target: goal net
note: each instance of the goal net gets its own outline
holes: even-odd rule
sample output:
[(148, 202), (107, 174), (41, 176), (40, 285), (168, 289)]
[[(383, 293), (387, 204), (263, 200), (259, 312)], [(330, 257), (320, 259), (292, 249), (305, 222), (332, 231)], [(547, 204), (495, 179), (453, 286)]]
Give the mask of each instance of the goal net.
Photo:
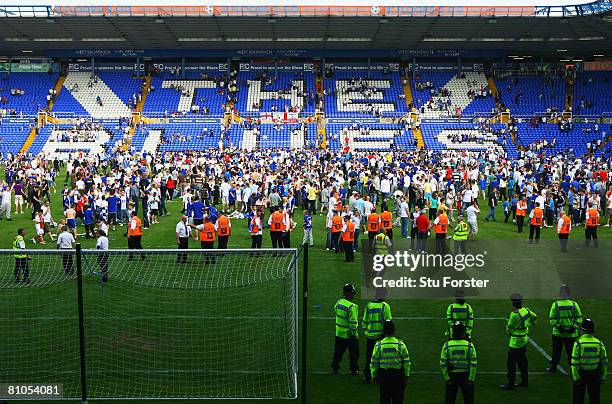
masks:
[[(210, 251), (190, 250), (186, 257), (174, 250), (144, 250), (132, 255), (127, 250), (114, 250), (104, 254), (91, 249), (82, 251), (86, 375), (88, 396), (92, 398), (293, 398), (297, 397), (296, 312), (297, 254), (295, 250), (236, 250)], [(2, 275), (0, 294), (11, 296), (2, 307), (0, 331), (11, 348), (0, 348), (7, 351), (10, 362), (0, 370), (0, 383), (18, 380), (64, 383), (64, 397), (80, 397), (79, 362), (78, 304), (75, 275), (64, 275), (62, 256), (57, 253), (33, 255), (31, 262), (31, 284), (14, 283), (9, 274), (11, 265), (9, 256), (1, 257)], [(102, 282), (106, 272), (108, 283)]]

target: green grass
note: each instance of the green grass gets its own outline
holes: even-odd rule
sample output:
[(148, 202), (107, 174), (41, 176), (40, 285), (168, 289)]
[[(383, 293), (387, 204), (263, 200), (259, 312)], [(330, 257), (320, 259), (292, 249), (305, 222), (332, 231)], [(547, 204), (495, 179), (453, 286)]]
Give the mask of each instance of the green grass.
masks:
[[(184, 268), (175, 266), (172, 255), (164, 259), (128, 262), (122, 257), (111, 262), (111, 284), (102, 288), (93, 276), (87, 276), (84, 285), (88, 360), (90, 391), (102, 394), (120, 394), (126, 384), (142, 395), (155, 395), (156, 391), (171, 391), (182, 395), (204, 384), (212, 386), (242, 384), (256, 391), (281, 382), (257, 376), (263, 367), (273, 367), (274, 363), (252, 364), (253, 352), (239, 350), (241, 343), (272, 359), (279, 354), (279, 330), (266, 331), (276, 322), (201, 320), (213, 316), (219, 309), (247, 317), (252, 315), (275, 316), (278, 304), (268, 304), (267, 295), (274, 296), (283, 287), (274, 281), (264, 293), (258, 288), (243, 288), (243, 298), (233, 289), (206, 289), (206, 282), (228, 281), (227, 269), (240, 273), (257, 273), (257, 266), (270, 260), (240, 255), (205, 269), (197, 256)], [(23, 382), (30, 375), (42, 379), (59, 374), (70, 391), (78, 393), (78, 333), (76, 314), (76, 289), (73, 282), (51, 282), (61, 268), (61, 261), (32, 273), (34, 281), (43, 277), (49, 284), (20, 288), (0, 288), (0, 331), (0, 354), (14, 367), (23, 368)], [(332, 308), (346, 282), (360, 283), (361, 266), (359, 253), (355, 263), (345, 264), (342, 256), (324, 250), (324, 218), (317, 215), (314, 219), (315, 248), (310, 253), (308, 403), (373, 403), (378, 401), (377, 386), (362, 385), (361, 378), (347, 375), (348, 357), (344, 358), (340, 375), (329, 375), (334, 333)], [(517, 403), (570, 402), (571, 384), (569, 376), (543, 374), (547, 360), (532, 347), (527, 348), (531, 373), (529, 389), (502, 393), (497, 386), (505, 381), (506, 341), (504, 321), (477, 319), (506, 317), (511, 308), (505, 295), (497, 299), (471, 300), (477, 317), (474, 336), (479, 358), (476, 392), (477, 402)], [(439, 350), (444, 340), (445, 322), (442, 318), (449, 301), (445, 299), (390, 300), (399, 335), (406, 342), (413, 360), (413, 373), (406, 391), (407, 402), (440, 404), (443, 397), (443, 385), (438, 366)], [(165, 369), (171, 360), (184, 370), (199, 369), (211, 360), (206, 349), (200, 349), (208, 340), (219, 341), (223, 338), (232, 338), (233, 332), (239, 336), (230, 341), (237, 346), (228, 356), (241, 363), (242, 370), (254, 369), (253, 373), (202, 376), (197, 380), (160, 373), (149, 375), (128, 371), (148, 368)], [(180, 216), (180, 202), (168, 203), (170, 214), (144, 233), (144, 248), (174, 248), (174, 227)], [(608, 344), (612, 339), (612, 314), (609, 309), (612, 300), (581, 300), (584, 312), (596, 321), (599, 337)], [(536, 342), (550, 353), (550, 330), (546, 322), (551, 300), (526, 300), (526, 305), (540, 315), (540, 321), (531, 334)], [(0, 221), (0, 247), (9, 249), (17, 227), (26, 227), (30, 239), (35, 229), (28, 214), (14, 216), (12, 222)], [(480, 239), (497, 240), (527, 239), (527, 234), (517, 235), (511, 224), (481, 222)], [(244, 222), (235, 220), (229, 247), (234, 248), (251, 246)], [(164, 274), (184, 271), (185, 276), (178, 287), (146, 287), (147, 282), (161, 285), (168, 281)], [(111, 248), (127, 248), (126, 240), (122, 237), (123, 227), (110, 234)], [(0, 283), (10, 278), (13, 262), (1, 263)], [(572, 264), (564, 276), (592, 269), (571, 260)], [(37, 317), (59, 317), (58, 319), (9, 321), (34, 312)], [(56, 221), (62, 212), (58, 193), (52, 200)], [(523, 256), (526, 252), (509, 243), (508, 256)], [(612, 400), (609, 385), (603, 385), (602, 403)], [(301, 241), (302, 233), (299, 225), (291, 238), (294, 245)], [(600, 228), (600, 238), (610, 240), (610, 229)], [(553, 240), (555, 236), (552, 229), (545, 229), (542, 238)], [(202, 285), (205, 289), (189, 291), (180, 287)], [(94, 241), (81, 239), (84, 248), (93, 248)], [(362, 337), (360, 363), (363, 367), (365, 343)], [(0, 382), (13, 382), (5, 379), (7, 373), (0, 369)], [(271, 246), (267, 231), (264, 236), (264, 247)], [(582, 227), (571, 236), (582, 239)], [(298, 209), (296, 217), (300, 225), (302, 212)], [(187, 318), (166, 318), (181, 313)], [(234, 310), (224, 306), (231, 303), (238, 305)], [(265, 400), (270, 403), (281, 403), (287, 400)], [(416, 317), (427, 317), (435, 320), (410, 319)], [(45, 356), (44, 366), (36, 360)], [(191, 249), (200, 245), (192, 241)], [(359, 300), (361, 310), (366, 302)]]

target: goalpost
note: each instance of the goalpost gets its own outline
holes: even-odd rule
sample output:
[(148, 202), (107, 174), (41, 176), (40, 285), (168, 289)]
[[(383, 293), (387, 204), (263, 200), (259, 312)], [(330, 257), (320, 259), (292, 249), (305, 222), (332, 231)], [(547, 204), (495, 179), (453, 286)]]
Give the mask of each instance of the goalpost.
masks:
[[(15, 283), (13, 251), (0, 251), (0, 294), (6, 304), (0, 305), (0, 332), (5, 342), (0, 349), (4, 361), (0, 371), (0, 383), (26, 382), (63, 383), (65, 398), (81, 398), (80, 370), (85, 367), (86, 396), (93, 398), (297, 398), (297, 253), (296, 249), (234, 250), (187, 250), (187, 256), (180, 250), (142, 250), (135, 254), (127, 250), (98, 251), (92, 250), (72, 251), (75, 272), (67, 276), (61, 251), (33, 252), (30, 267), (31, 284)], [(79, 332), (77, 260), (82, 266), (83, 352), (79, 348)], [(103, 273), (108, 274), (108, 283), (102, 283)]]

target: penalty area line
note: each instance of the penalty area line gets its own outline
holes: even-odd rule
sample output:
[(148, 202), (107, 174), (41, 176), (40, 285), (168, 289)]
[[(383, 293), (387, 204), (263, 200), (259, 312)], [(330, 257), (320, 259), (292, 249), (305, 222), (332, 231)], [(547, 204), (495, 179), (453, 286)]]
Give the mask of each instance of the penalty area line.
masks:
[[(529, 343), (546, 359), (550, 362), (552, 358), (539, 344), (538, 345), (532, 337), (529, 337)], [(569, 373), (560, 365), (556, 366), (562, 374), (566, 375)]]

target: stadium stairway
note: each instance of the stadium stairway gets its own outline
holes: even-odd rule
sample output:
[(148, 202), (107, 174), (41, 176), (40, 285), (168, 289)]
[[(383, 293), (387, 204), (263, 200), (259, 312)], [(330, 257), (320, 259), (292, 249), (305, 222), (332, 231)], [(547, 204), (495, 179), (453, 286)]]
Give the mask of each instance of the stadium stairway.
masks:
[[(70, 72), (65, 80), (64, 86), (86, 111), (92, 118), (107, 119), (117, 119), (123, 117), (130, 117), (132, 112), (129, 108), (105, 82), (99, 78), (92, 88), (87, 87), (90, 80), (90, 73), (86, 72)], [(78, 90), (74, 92), (70, 91), (76, 83), (78, 86)], [(102, 107), (96, 101), (98, 95), (102, 101)]]
[(414, 100), (411, 87), (410, 80), (407, 76), (403, 76), (401, 77), (402, 83), (402, 85), (405, 97), (405, 100), (407, 108), (410, 108), (411, 105), (414, 105)]
[(499, 90), (498, 89), (495, 81), (493, 77), (491, 76), (487, 76), (487, 82), (492, 94), (494, 98), (497, 98), (499, 94)]
[[(142, 113), (143, 108), (146, 102), (147, 94), (149, 93), (149, 89), (151, 85), (151, 76), (147, 75), (145, 78), (145, 82), (141, 89), (141, 93), (140, 101), (136, 103), (135, 109), (135, 113)], [(138, 122), (133, 120), (131, 124), (129, 129), (127, 141), (123, 148), (127, 149), (134, 135), (135, 130), (135, 126)], [(140, 120), (144, 120), (142, 116), (140, 116)]]
[(574, 80), (569, 74), (566, 78), (565, 100), (564, 101), (564, 111), (571, 111), (572, 103), (573, 103), (574, 87)]
[[(54, 88), (56, 92), (56, 97), (52, 98), (48, 106), (48, 112), (52, 112), (55, 101), (59, 97), (60, 93), (65, 81), (66, 76), (60, 75), (57, 80), (55, 84)], [(21, 153), (25, 153), (29, 150), (37, 135), (37, 130), (35, 126), (31, 131), (20, 151)]]
[(421, 130), (420, 127), (416, 127), (412, 130), (415, 141), (416, 139), (417, 145), (417, 149), (423, 149), (425, 148), (425, 144), (423, 135)]
[(317, 137), (321, 146), (321, 148), (326, 149), (327, 149), (328, 145), (327, 144), (326, 120), (324, 116), (320, 115), (317, 122), (317, 132), (318, 136)]

